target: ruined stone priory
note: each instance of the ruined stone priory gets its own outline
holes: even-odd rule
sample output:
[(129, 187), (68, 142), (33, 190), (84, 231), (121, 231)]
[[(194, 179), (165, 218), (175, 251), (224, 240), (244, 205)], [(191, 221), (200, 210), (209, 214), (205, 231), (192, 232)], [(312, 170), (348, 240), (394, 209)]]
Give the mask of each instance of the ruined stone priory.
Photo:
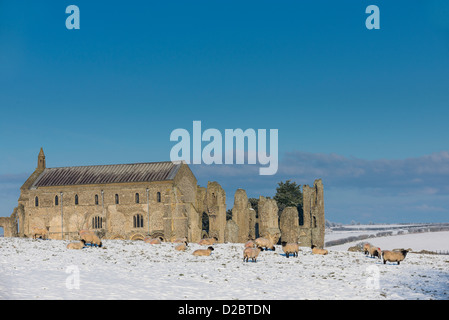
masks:
[[(161, 236), (166, 242), (185, 237), (190, 242), (197, 242), (204, 237), (217, 237), (218, 243), (229, 242), (243, 243), (261, 236), (270, 236), (276, 241), (284, 239), (290, 242), (298, 242), (303, 246), (314, 244), (319, 247), (324, 246), (324, 218), (323, 185), (320, 179), (315, 181), (313, 187), (303, 186), (303, 218), (299, 218), (297, 208), (286, 208), (279, 218), (276, 200), (263, 197), (259, 198), (258, 213), (251, 207), (245, 190), (239, 189), (235, 192), (231, 219), (226, 221), (226, 193), (218, 182), (208, 182), (206, 187), (199, 186), (193, 173), (185, 162), (162, 162), (47, 168), (45, 155), (41, 147), (38, 157), (37, 167), (21, 188), (17, 206), (9, 217), (0, 218), (0, 227), (4, 228), (4, 237), (34, 237), (37, 229), (44, 230), (45, 238), (71, 240), (78, 239), (80, 230), (87, 229), (95, 231), (104, 239), (142, 240), (146, 237), (154, 237)], [(203, 227), (203, 219), (207, 219), (207, 228)]]

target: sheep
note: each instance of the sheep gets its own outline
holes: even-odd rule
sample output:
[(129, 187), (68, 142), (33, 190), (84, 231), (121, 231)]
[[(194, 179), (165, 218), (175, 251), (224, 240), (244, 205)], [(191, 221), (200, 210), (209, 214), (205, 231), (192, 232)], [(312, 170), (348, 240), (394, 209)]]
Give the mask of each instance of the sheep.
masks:
[(87, 243), (90, 243), (91, 246), (96, 245), (94, 246), (102, 247), (103, 244), (102, 243), (100, 239), (93, 231), (83, 230), (79, 232), (81, 240), (84, 240), (86, 244)]
[(257, 238), (255, 241), (256, 246), (261, 248), (263, 252), (263, 249), (267, 250), (270, 249), (274, 251), (275, 251), (275, 248), (272, 240), (271, 239), (263, 238), (259, 237), (261, 238)]
[(84, 248), (85, 244), (85, 240), (83, 239), (79, 242), (74, 242), (70, 243), (67, 245), (67, 249), (72, 249), (79, 250)]
[(369, 250), (369, 253), (371, 257), (379, 257), (377, 258), (381, 259), (381, 252), (382, 252), (380, 248), (372, 246), (371, 246)]
[(159, 236), (160, 237), (154, 238), (145, 238), (144, 241), (145, 243), (154, 244), (161, 244), (161, 243), (163, 240), (163, 238)]
[(33, 239), (35, 239), (39, 236), (40, 238), (45, 239), (48, 237), (47, 230), (46, 228), (41, 228), (34, 226), (32, 229), (32, 233)]
[(291, 253), (294, 257), (298, 257), (299, 245), (300, 244), (294, 243), (288, 243), (285, 241), (284, 240), (281, 244), (283, 250), (286, 255), (287, 259)]
[(382, 252), (383, 263), (386, 264), (387, 261), (392, 262), (397, 262), (398, 264), (399, 265), (401, 261), (403, 261), (409, 251), (409, 250), (392, 251), (386, 250)]
[(175, 250), (180, 251), (185, 251), (187, 248), (188, 244), (185, 240), (185, 242), (181, 244), (178, 244), (176, 247), (175, 245)]
[(211, 252), (215, 249), (214, 248), (210, 246), (206, 249), (198, 249), (193, 252), (193, 255), (196, 256), (210, 256)]
[(364, 254), (367, 255), (369, 252), (371, 245), (370, 243), (365, 243), (363, 247)]
[(218, 238), (216, 237), (212, 237), (214, 238), (209, 238), (201, 239), (199, 242), (200, 245), (214, 245), (217, 240), (218, 242)]
[(324, 249), (317, 248), (315, 245), (313, 245), (311, 246), (312, 252), (312, 254), (314, 254), (327, 255), (328, 254), (328, 250)]
[(246, 248), (254, 248), (255, 246), (255, 242), (251, 240), (247, 242), (246, 242), (244, 246)]
[(185, 237), (183, 238), (177, 238), (173, 240), (172, 239), (172, 243), (183, 243), (187, 241), (187, 238)]
[(256, 262), (259, 254), (262, 250), (263, 249), (259, 247), (253, 248), (248, 248), (250, 247), (246, 248), (245, 247), (243, 254), (243, 262), (248, 262), (249, 258), (251, 258), (252, 262)]

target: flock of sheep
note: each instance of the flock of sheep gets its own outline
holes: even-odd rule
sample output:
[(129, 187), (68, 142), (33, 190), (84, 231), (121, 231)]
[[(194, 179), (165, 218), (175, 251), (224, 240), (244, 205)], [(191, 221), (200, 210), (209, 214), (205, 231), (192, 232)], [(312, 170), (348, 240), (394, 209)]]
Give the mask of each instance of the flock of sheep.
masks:
[[(268, 250), (275, 251), (275, 244), (273, 239), (269, 237), (261, 237), (254, 240), (249, 241), (244, 245), (243, 256), (243, 262), (249, 262), (250, 258), (252, 262), (256, 262), (261, 251)], [(374, 246), (369, 243), (365, 243), (363, 247), (364, 254), (374, 257), (382, 258), (384, 265), (387, 261), (392, 262), (397, 262), (398, 265), (404, 260), (409, 250), (404, 250), (392, 251), (386, 250), (382, 251), (379, 247)], [(92, 231), (86, 230), (79, 231), (80, 242), (72, 242), (67, 245), (67, 249), (81, 249), (87, 246), (103, 247), (101, 239)], [(214, 248), (212, 247), (218, 239), (214, 237), (200, 240), (199, 245), (209, 246), (205, 249), (198, 249), (191, 253), (195, 256), (210, 256)], [(287, 259), (291, 255), (298, 258), (299, 247), (299, 243), (288, 243), (284, 241), (280, 243)], [(185, 251), (188, 247), (187, 238), (183, 238), (172, 241), (175, 245), (174, 249), (178, 251)], [(160, 244), (164, 241), (162, 237), (152, 238), (146, 237), (143, 242), (150, 244)], [(312, 245), (312, 254), (327, 255), (329, 251)]]
[[(275, 245), (274, 240), (270, 237), (265, 238), (260, 237), (255, 240), (248, 241), (244, 246), (243, 255), (243, 261), (248, 262), (250, 258), (252, 262), (256, 262), (261, 251), (266, 250), (270, 250), (275, 251)], [(79, 232), (80, 242), (72, 242), (67, 245), (67, 249), (75, 249), (77, 250), (82, 249), (87, 246), (98, 247), (102, 247), (103, 245), (101, 239), (92, 231), (86, 230), (82, 230)], [(195, 256), (209, 256), (215, 248), (211, 247), (219, 240), (215, 237), (211, 238), (207, 238), (200, 240), (198, 244), (208, 246), (206, 249), (198, 249), (191, 253)], [(298, 258), (299, 247), (299, 243), (288, 243), (284, 241), (281, 243), (283, 251), (288, 259), (290, 255)], [(177, 239), (171, 242), (176, 243), (174, 249), (178, 251), (186, 251), (188, 244), (186, 237), (182, 239)], [(144, 242), (150, 244), (160, 244), (164, 241), (162, 237), (153, 238), (147, 237), (144, 238)], [(324, 255), (328, 254), (328, 251), (324, 249), (319, 249), (312, 245), (312, 254), (319, 254)]]
[(410, 250), (405, 250), (403, 249), (395, 251), (386, 250), (382, 251), (379, 247), (374, 246), (369, 243), (365, 243), (363, 247), (363, 250), (366, 256), (368, 254), (372, 257), (378, 257), (379, 259), (383, 258), (383, 262), (385, 265), (387, 261), (392, 262), (396, 262), (399, 266), (400, 262), (404, 260), (407, 254)]

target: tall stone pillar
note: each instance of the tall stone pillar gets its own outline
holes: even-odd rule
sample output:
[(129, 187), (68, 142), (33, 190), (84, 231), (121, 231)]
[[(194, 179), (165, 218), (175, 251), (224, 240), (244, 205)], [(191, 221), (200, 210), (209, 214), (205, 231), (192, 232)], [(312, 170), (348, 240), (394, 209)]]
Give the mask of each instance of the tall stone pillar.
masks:
[(324, 193), (322, 179), (317, 179), (314, 182), (313, 188), (307, 185), (303, 185), (303, 224), (300, 228), (300, 245), (303, 246), (310, 247), (312, 244), (322, 248), (324, 245), (325, 226), (324, 207)]
[(223, 243), (225, 238), (226, 220), (226, 194), (223, 188), (216, 182), (208, 182), (206, 194), (206, 211), (209, 217), (209, 237), (217, 237), (219, 243)]
[(259, 233), (261, 237), (272, 237), (276, 244), (280, 237), (280, 231), (278, 221), (278, 209), (276, 201), (274, 199), (270, 199), (260, 196), (259, 201), (258, 207), (259, 221)]
[(283, 210), (280, 219), (281, 241), (291, 242), (296, 243), (299, 241), (299, 226), (298, 211), (296, 207), (288, 207)]
[(232, 211), (232, 220), (237, 224), (238, 228), (238, 237), (237, 242), (242, 243), (248, 241), (250, 233), (250, 203), (248, 202), (248, 198), (245, 190), (241, 189), (238, 189), (235, 194), (234, 199), (234, 205)]

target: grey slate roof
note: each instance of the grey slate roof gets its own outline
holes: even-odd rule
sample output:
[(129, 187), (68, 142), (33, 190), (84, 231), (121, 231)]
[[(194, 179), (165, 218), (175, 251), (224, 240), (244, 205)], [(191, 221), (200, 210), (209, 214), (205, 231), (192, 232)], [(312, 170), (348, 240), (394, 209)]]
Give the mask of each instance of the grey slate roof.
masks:
[(182, 163), (174, 163), (170, 161), (164, 162), (143, 163), (131, 164), (105, 165), (68, 167), (52, 168), (47, 168), (43, 171), (32, 185), (31, 189), (40, 187), (78, 185), (99, 184), (121, 183), (134, 182), (147, 182), (156, 181), (173, 180)]

